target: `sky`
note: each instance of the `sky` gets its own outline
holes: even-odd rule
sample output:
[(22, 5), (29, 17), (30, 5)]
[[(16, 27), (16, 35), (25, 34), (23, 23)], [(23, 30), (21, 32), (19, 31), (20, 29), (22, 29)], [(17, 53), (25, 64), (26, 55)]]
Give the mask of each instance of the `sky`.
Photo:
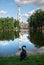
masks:
[(17, 17), (18, 12), (18, 8), (17, 5), (20, 5), (21, 12), (21, 16), (23, 17), (21, 17), (23, 22), (26, 22), (28, 18), (28, 16), (29, 16), (36, 10), (41, 8), (44, 9), (44, 0), (0, 0), (0, 17), (14, 17), (16, 20), (18, 16)]

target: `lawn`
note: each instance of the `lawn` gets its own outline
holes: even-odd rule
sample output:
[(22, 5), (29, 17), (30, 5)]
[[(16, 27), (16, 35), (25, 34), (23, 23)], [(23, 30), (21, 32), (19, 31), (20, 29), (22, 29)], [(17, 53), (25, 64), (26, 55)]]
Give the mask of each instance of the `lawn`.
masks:
[(44, 55), (30, 55), (32, 56), (27, 56), (26, 59), (21, 61), (19, 58), (19, 56), (14, 56), (4, 57), (0, 57), (0, 65), (44, 65)]

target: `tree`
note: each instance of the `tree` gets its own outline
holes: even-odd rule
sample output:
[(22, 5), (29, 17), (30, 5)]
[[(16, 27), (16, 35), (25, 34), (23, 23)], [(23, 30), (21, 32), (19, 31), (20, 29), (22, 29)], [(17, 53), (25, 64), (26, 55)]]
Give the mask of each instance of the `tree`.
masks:
[(44, 11), (40, 9), (38, 10), (36, 10), (35, 13), (34, 13), (29, 17), (27, 21), (28, 21), (30, 27), (29, 31), (30, 29), (30, 34), (29, 32), (30, 36), (30, 40), (34, 43), (37, 45), (35, 46), (39, 46), (39, 47), (44, 45), (44, 37), (42, 31), (42, 27), (44, 27)]
[(19, 32), (20, 28), (20, 24), (19, 20), (16, 20), (15, 18), (14, 24), (15, 30), (18, 30)]
[(14, 30), (14, 23), (13, 19), (14, 21), (13, 17), (9, 18), (9, 17), (5, 18), (0, 18), (0, 29), (4, 31), (10, 31)]

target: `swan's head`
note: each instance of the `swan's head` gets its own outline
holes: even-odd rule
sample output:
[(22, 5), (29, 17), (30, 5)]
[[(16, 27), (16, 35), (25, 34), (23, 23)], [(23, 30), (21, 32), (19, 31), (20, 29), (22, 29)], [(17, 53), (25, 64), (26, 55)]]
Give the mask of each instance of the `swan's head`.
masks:
[(26, 50), (26, 46), (22, 46), (22, 50)]

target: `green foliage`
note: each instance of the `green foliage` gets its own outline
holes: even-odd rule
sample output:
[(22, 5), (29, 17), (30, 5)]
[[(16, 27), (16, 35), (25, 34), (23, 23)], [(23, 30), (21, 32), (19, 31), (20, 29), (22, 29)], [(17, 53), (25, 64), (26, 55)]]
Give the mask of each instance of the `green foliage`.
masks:
[(14, 31), (15, 37), (16, 38), (20, 37), (19, 36), (19, 31)]
[(31, 43), (32, 41), (35, 45), (35, 46), (39, 47), (44, 46), (44, 38), (42, 33), (40, 32), (32, 33), (31, 31), (30, 36)]
[(14, 30), (12, 31), (16, 30), (20, 30), (20, 26), (19, 23), (21, 23), (17, 20), (12, 18), (14, 17), (9, 18), (9, 17), (5, 18), (0, 18), (0, 31), (10, 31)]
[(0, 29), (3, 31), (7, 31), (10, 30), (8, 31), (14, 30), (14, 23), (13, 18), (6, 17), (8, 18), (0, 18)]
[(35, 10), (35, 14), (34, 12), (30, 17), (29, 19), (28, 17), (28, 22), (30, 27), (29, 31), (30, 30), (29, 36), (30, 34), (30, 40), (35, 44), (37, 45), (35, 46), (39, 46), (39, 47), (44, 45), (44, 34), (43, 30), (44, 32), (43, 26), (44, 28), (44, 11), (40, 9), (36, 11)]
[(16, 20), (15, 18), (14, 24), (15, 30), (16, 30), (20, 31), (20, 24), (19, 20)]
[(12, 39), (13, 41), (15, 35), (15, 38), (18, 38), (19, 37), (20, 25), (19, 24), (20, 22), (12, 17), (11, 18), (7, 17), (8, 18), (0, 18), (0, 40), (8, 40)]
[(14, 35), (15, 37), (14, 31), (3, 31), (5, 32), (0, 32), (0, 40), (14, 40)]
[(0, 65), (44, 65), (44, 55), (34, 55), (30, 56), (27, 56), (25, 60), (21, 61), (20, 62), (19, 56), (15, 56), (7, 57), (0, 57)]
[(2, 31), (4, 32), (0, 32), (0, 40), (14, 40), (14, 37), (17, 38), (19, 37), (19, 31)]

